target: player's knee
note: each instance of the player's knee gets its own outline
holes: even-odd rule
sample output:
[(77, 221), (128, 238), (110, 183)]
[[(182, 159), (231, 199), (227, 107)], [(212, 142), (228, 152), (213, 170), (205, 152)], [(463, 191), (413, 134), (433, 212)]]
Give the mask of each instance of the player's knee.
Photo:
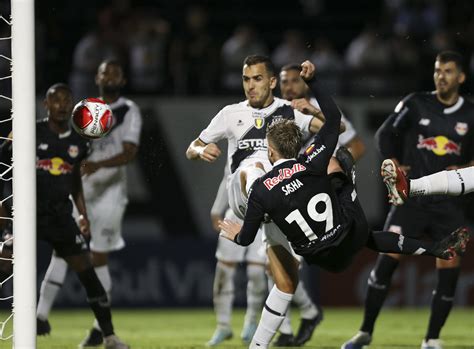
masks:
[(223, 293), (229, 293), (233, 292), (234, 288), (235, 263), (230, 265), (226, 263), (219, 261), (216, 266), (216, 271), (214, 279), (213, 289), (213, 293), (215, 297)]
[(247, 264), (247, 273), (248, 283), (249, 287), (253, 288), (257, 292), (263, 292), (266, 286), (265, 267), (264, 265), (253, 264), (249, 264), (248, 266)]
[(376, 264), (374, 268), (370, 273), (368, 281), (369, 286), (378, 289), (385, 289), (389, 286), (394, 272), (398, 266), (399, 262), (398, 260), (386, 254), (383, 254), (378, 257)]
[(283, 292), (290, 294), (294, 294), (296, 290), (299, 281), (297, 273), (296, 275), (289, 275), (285, 277), (278, 277), (274, 279), (275, 284), (278, 289)]
[(92, 263), (94, 267), (99, 267), (104, 266), (108, 264), (108, 253), (106, 252), (99, 252), (91, 251), (91, 253)]
[(88, 299), (97, 298), (103, 298), (103, 297), (107, 298), (106, 292), (92, 267), (91, 267), (77, 273), (79, 279), (86, 291)]
[(81, 253), (81, 254), (70, 256), (64, 257), (67, 263), (71, 268), (73, 270), (78, 273), (82, 272), (88, 269), (92, 268), (92, 264), (91, 259), (89, 255), (85, 253)]

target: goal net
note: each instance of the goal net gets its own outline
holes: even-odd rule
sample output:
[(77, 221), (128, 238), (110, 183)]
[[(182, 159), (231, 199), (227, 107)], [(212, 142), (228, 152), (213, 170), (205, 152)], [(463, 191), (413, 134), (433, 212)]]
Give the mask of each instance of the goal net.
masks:
[[(18, 349), (36, 348), (36, 180), (35, 165), (36, 161), (35, 110), (35, 86), (34, 17), (34, 0), (11, 0), (10, 13), (0, 13), (0, 76), (0, 104), (3, 107), (10, 102), (10, 109), (0, 115), (0, 126), (6, 126), (11, 123), (11, 131), (1, 135), (1, 142), (12, 142), (12, 161), (0, 161), (0, 179), (1, 183), (0, 202), (1, 206), (0, 221), (3, 230), (9, 221), (13, 221), (14, 238), (9, 235), (5, 236), (0, 244), (0, 270), (7, 271), (9, 262), (13, 264), (13, 274), (1, 280), (1, 302), (13, 302), (9, 310), (0, 312), (0, 339), (11, 343), (12, 347)], [(10, 215), (5, 208), (10, 201), (14, 204)], [(11, 195), (5, 189), (7, 182), (11, 183)], [(0, 11), (8, 11), (7, 7), (0, 7)], [(0, 127), (3, 133), (7, 127)], [(11, 69), (1, 69), (8, 65)], [(13, 254), (10, 252), (13, 241)], [(6, 347), (1, 342), (0, 347)]]

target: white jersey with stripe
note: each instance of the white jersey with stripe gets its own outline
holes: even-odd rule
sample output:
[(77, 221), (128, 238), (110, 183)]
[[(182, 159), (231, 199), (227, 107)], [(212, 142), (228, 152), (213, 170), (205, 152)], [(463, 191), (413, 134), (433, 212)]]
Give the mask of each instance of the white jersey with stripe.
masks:
[(272, 167), (268, 159), (266, 137), (266, 130), (269, 125), (281, 119), (285, 119), (294, 120), (307, 138), (309, 134), (309, 127), (313, 116), (303, 114), (298, 111), (291, 108), (290, 103), (291, 102), (275, 97), (273, 102), (265, 108), (259, 109), (251, 107), (247, 100), (239, 103), (226, 106), (214, 117), (209, 125), (203, 130), (199, 136), (200, 140), (207, 144), (212, 143), (216, 143), (223, 139), (228, 139), (228, 165), (233, 174), (238, 168), (252, 164), (256, 162), (261, 162), (264, 166), (266, 171), (269, 171)]
[[(120, 97), (117, 101), (109, 104), (113, 112), (114, 122), (111, 131), (105, 137), (91, 141), (91, 153), (87, 160), (95, 162), (112, 158), (123, 151), (123, 143), (132, 143), (139, 146), (139, 141), (142, 124), (142, 120), (140, 111), (137, 105), (132, 101), (124, 97)], [(101, 168), (96, 172), (88, 176), (83, 177), (83, 188), (86, 201), (91, 200), (109, 191), (118, 191), (118, 195), (126, 201), (127, 199), (126, 176), (126, 165), (120, 166)]]

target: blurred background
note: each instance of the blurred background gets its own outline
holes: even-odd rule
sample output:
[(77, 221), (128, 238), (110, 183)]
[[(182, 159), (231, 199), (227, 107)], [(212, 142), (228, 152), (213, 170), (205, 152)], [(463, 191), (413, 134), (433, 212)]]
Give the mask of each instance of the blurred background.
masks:
[[(357, 165), (359, 195), (372, 227), (381, 229), (387, 210), (386, 193), (379, 176), (380, 159), (373, 146), (373, 134), (402, 97), (415, 90), (433, 90), (432, 75), (436, 52), (454, 48), (465, 55), (468, 79), (462, 91), (469, 97), (474, 84), (474, 2), (467, 0), (407, 0), (363, 1), (295, 0), (284, 3), (267, 1), (158, 1), (154, 0), (76, 1), (36, 0), (36, 85), (38, 100), (38, 117), (43, 116), (42, 99), (48, 87), (57, 82), (68, 82), (78, 100), (98, 94), (93, 77), (102, 59), (117, 58), (124, 64), (127, 78), (124, 94), (140, 105), (144, 122), (139, 153), (135, 162), (129, 168), (129, 203), (123, 224), (127, 248), (113, 255), (112, 272), (115, 286), (113, 292), (114, 306), (210, 306), (212, 302), (212, 284), (215, 262), (214, 255), (217, 233), (212, 229), (209, 213), (223, 173), (225, 156), (214, 164), (187, 161), (184, 155), (187, 147), (223, 106), (245, 99), (241, 85), (242, 60), (249, 54), (265, 54), (270, 56), (277, 67), (309, 59), (316, 64), (320, 79), (324, 81), (366, 145), (367, 152)], [(324, 305), (358, 305), (362, 303), (368, 273), (375, 260), (376, 253), (364, 251), (345, 275), (333, 275), (309, 268), (307, 275), (314, 297)], [(403, 264), (394, 280), (388, 305), (428, 305), (436, 278), (433, 261), (428, 258), (409, 258)], [(472, 247), (466, 258), (458, 287), (456, 302), (460, 305), (474, 305), (474, 255)], [(61, 306), (85, 305), (81, 287), (71, 275), (58, 299)], [(43, 276), (49, 257), (47, 248), (41, 246), (39, 280)], [(237, 304), (245, 304), (245, 287), (237, 287)], [(0, 60), (0, 76), (9, 75), (9, 62)], [(10, 95), (9, 81), (0, 81), (1, 94)], [(10, 104), (0, 102), (0, 113), (8, 116)], [(0, 51), (9, 54), (9, 41), (0, 41)], [(10, 14), (7, 1), (0, 4), (0, 13)], [(9, 36), (9, 27), (2, 25), (0, 36)], [(9, 126), (2, 124), (0, 133), (7, 134)], [(239, 281), (243, 285), (245, 280), (242, 272)]]

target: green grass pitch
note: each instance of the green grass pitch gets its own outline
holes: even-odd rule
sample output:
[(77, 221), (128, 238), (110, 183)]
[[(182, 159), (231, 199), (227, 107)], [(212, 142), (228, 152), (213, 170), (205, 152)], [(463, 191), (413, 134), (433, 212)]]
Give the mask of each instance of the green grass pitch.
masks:
[[(131, 349), (186, 348), (204, 348), (204, 344), (211, 336), (215, 326), (215, 318), (211, 309), (187, 310), (155, 309), (157, 310), (115, 310), (113, 315), (117, 334), (131, 345)], [(419, 348), (426, 329), (429, 313), (428, 309), (384, 309), (377, 324), (375, 337), (371, 348)], [(60, 349), (77, 348), (77, 344), (81, 341), (92, 322), (91, 313), (86, 310), (56, 311), (51, 316), (52, 332), (50, 336), (38, 338), (37, 347), (41, 349)], [(346, 309), (326, 308), (324, 321), (317, 329), (312, 339), (305, 347), (310, 348), (340, 348), (341, 344), (355, 333), (361, 321), (362, 313), (361, 308)], [(442, 336), (445, 342), (445, 349), (464, 348), (474, 349), (474, 309), (470, 308), (454, 309), (443, 331)], [(244, 348), (239, 337), (244, 315), (243, 310), (239, 309), (234, 312), (233, 320), (234, 338), (219, 347), (224, 348)], [(298, 326), (297, 310), (292, 311), (294, 328)], [(0, 348), (11, 348), (11, 341), (0, 343)], [(12, 330), (7, 327), (6, 332)]]

